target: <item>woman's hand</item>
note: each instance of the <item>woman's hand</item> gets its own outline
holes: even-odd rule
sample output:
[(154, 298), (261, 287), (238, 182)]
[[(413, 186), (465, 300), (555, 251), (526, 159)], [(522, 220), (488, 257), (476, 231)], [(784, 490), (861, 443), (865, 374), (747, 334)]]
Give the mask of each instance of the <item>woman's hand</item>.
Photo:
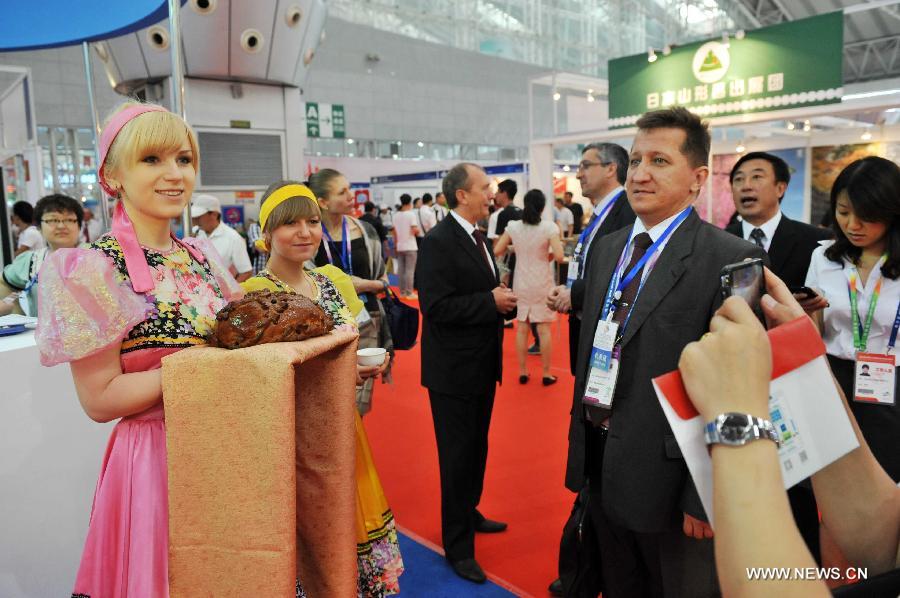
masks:
[(744, 299), (737, 297), (729, 297), (711, 320), (709, 333), (704, 335), (700, 340), (687, 345), (681, 355), (679, 365), (685, 387), (693, 404), (706, 421), (710, 421), (720, 414), (727, 412), (740, 412), (768, 419), (768, 392), (772, 367), (771, 350), (766, 332)]
[(361, 386), (368, 378), (376, 377), (384, 373), (390, 365), (390, 357), (385, 353), (385, 358), (382, 364), (377, 366), (364, 366), (357, 364), (357, 380), (356, 382), (357, 386)]

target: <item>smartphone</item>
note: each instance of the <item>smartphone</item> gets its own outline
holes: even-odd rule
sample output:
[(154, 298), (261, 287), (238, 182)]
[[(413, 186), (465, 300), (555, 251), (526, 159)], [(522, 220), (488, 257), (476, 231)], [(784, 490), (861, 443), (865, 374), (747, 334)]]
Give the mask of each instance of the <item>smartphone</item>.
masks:
[(766, 293), (764, 273), (764, 265), (762, 259), (756, 258), (733, 264), (726, 265), (721, 271), (720, 275), (721, 287), (723, 298), (727, 298), (731, 296), (739, 296), (744, 298), (765, 328), (766, 326), (765, 317), (761, 307), (761, 298)]
[(798, 287), (790, 287), (789, 289), (792, 294), (801, 296), (800, 299), (804, 300), (813, 298), (819, 295), (815, 290), (805, 286), (800, 286)]

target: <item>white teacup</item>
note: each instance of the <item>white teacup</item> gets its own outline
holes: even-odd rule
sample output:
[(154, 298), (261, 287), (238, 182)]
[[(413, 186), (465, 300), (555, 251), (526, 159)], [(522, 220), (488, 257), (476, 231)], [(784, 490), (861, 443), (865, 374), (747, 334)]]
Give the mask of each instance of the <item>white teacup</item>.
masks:
[(366, 348), (357, 350), (357, 361), (360, 366), (379, 366), (383, 364), (386, 356), (386, 350), (383, 348)]

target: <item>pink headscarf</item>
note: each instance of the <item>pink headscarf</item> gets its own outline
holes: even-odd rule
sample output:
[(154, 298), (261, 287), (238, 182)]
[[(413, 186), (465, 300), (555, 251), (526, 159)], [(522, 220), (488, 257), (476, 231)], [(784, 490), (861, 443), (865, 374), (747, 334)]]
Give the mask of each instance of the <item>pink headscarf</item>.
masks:
[[(133, 225), (124, 208), (121, 199), (116, 206), (112, 222), (111, 233), (117, 240), (123, 252), (125, 263), (133, 290), (137, 293), (146, 293), (154, 288), (153, 278), (142, 248), (137, 239)], [(117, 198), (118, 194), (106, 181), (104, 170), (105, 162), (110, 148), (122, 128), (133, 119), (147, 112), (169, 112), (164, 108), (157, 105), (140, 104), (127, 107), (113, 116), (101, 134), (99, 142), (98, 176), (100, 184), (109, 195)], [(186, 248), (197, 261), (204, 262), (204, 257), (198, 249), (180, 241), (172, 234), (172, 239)]]

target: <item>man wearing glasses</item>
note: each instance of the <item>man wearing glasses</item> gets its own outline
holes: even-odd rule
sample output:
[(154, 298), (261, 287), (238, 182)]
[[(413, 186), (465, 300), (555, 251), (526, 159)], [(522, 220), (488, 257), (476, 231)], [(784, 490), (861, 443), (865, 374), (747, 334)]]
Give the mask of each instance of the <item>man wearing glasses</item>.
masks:
[[(566, 284), (554, 287), (548, 296), (547, 305), (561, 313), (569, 312), (569, 331), (570, 371), (575, 375), (575, 365), (581, 328), (582, 305), (585, 293), (584, 273), (595, 256), (592, 248), (597, 240), (620, 229), (632, 226), (636, 217), (628, 202), (624, 188), (628, 165), (628, 156), (625, 149), (614, 143), (592, 143), (585, 147), (576, 174), (583, 195), (591, 201), (593, 208), (589, 223), (580, 234), (575, 252), (570, 261)], [(550, 587), (550, 591), (556, 595), (562, 595), (562, 585), (557, 579)]]

